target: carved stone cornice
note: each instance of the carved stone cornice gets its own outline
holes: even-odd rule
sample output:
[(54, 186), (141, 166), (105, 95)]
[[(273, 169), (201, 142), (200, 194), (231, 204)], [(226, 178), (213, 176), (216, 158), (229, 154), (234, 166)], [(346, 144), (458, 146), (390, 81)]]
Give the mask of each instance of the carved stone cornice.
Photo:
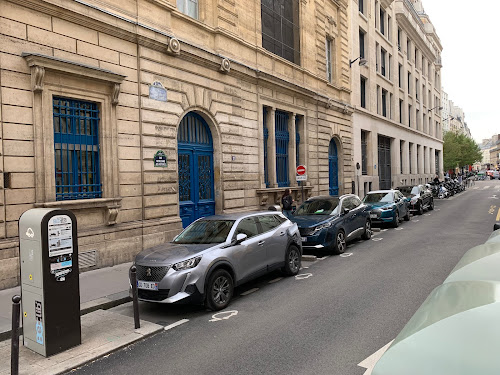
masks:
[(38, 92), (43, 91), (43, 87), (45, 72), (45, 68), (41, 66), (31, 66), (31, 72), (32, 88), (34, 92)]

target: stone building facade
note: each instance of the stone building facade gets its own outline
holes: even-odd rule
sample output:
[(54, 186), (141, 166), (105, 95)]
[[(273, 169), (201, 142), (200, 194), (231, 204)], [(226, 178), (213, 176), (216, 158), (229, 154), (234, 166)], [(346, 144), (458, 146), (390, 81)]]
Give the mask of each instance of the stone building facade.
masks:
[(351, 10), (351, 69), (352, 103), (355, 108), (353, 118), (354, 162), (360, 165), (356, 175), (358, 195), (362, 196), (371, 190), (395, 188), (402, 185), (426, 183), (438, 173), (443, 177), (443, 148), (440, 106), (441, 92), (441, 43), (432, 24), (424, 11), (420, 1), (398, 0), (353, 0)]
[(304, 190), (307, 195), (349, 192), (354, 175), (352, 141), (347, 0), (264, 0), (260, 1), (194, 0), (0, 0), (0, 167), (0, 289), (18, 283), (18, 218), (24, 211), (36, 207), (70, 208), (78, 218), (81, 264), (88, 269), (130, 261), (140, 250), (169, 240), (191, 221), (207, 214), (262, 209), (277, 202), (286, 186), (291, 188), (298, 202), (303, 198), (295, 177), (295, 164), (306, 164), (308, 179)]

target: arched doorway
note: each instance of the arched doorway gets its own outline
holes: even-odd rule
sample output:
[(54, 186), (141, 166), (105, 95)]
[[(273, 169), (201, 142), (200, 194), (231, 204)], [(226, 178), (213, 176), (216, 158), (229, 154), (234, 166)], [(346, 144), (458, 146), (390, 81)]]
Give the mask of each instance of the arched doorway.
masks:
[(339, 189), (338, 156), (337, 146), (335, 140), (331, 139), (329, 147), (329, 194), (332, 196), (339, 194)]
[(190, 112), (182, 119), (178, 129), (178, 162), (179, 184), (179, 194), (180, 216), (182, 220), (183, 227), (187, 226), (192, 222), (201, 217), (212, 215), (215, 213), (213, 161), (213, 145), (211, 133), (208, 125), (204, 119), (196, 113)]

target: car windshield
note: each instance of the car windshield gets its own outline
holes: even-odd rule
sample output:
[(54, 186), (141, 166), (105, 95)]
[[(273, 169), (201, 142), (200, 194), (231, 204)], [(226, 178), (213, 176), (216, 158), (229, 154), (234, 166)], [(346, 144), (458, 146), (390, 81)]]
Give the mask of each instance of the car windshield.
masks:
[(339, 203), (338, 197), (333, 199), (326, 199), (322, 200), (318, 199), (313, 200), (304, 202), (297, 210), (294, 215), (296, 216), (305, 215), (330, 215), (336, 213), (336, 209)]
[(364, 203), (375, 203), (379, 202), (386, 203), (392, 203), (393, 201), (393, 197), (392, 193), (388, 192), (386, 193), (371, 193), (365, 196), (363, 200)]
[(398, 190), (406, 197), (412, 197), (420, 193), (419, 192), (418, 186), (410, 187), (412, 186), (408, 186), (406, 187), (399, 187)]
[(203, 244), (220, 243), (225, 242), (230, 231), (235, 221), (233, 220), (198, 220), (187, 227), (173, 242), (179, 244)]

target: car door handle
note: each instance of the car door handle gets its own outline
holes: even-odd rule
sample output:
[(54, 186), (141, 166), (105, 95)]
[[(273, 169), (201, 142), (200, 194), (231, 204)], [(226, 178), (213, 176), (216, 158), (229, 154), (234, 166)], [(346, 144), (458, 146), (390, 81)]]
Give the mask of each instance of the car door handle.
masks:
[(266, 242), (262, 240), (263, 241), (259, 241), (258, 244), (260, 246), (261, 246)]
[(285, 232), (281, 232), (280, 235), (280, 236), (284, 236), (286, 233)]

